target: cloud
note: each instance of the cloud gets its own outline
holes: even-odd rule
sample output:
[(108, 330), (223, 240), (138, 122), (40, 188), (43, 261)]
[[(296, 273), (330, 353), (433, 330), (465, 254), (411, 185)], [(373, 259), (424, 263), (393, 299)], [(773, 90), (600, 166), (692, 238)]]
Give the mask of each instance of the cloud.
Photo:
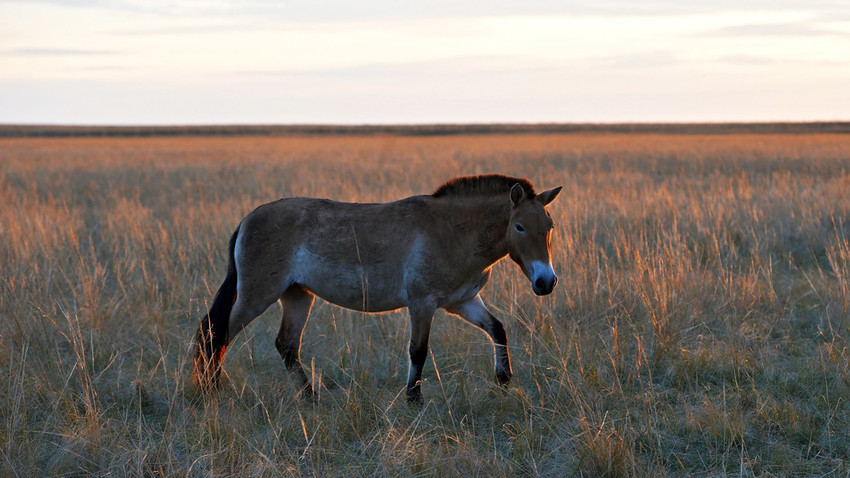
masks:
[(0, 3), (30, 3), (54, 5), (66, 7), (87, 7), (100, 4), (103, 2), (96, 0), (6, 0)]
[(88, 49), (54, 48), (16, 48), (3, 51), (2, 54), (13, 56), (89, 56), (112, 55), (121, 55), (127, 52), (112, 50)]
[(823, 59), (811, 60), (795, 58), (790, 59), (786, 58), (781, 58), (759, 55), (738, 54), (736, 55), (728, 55), (717, 57), (714, 61), (718, 63), (739, 66), (762, 67), (795, 65), (812, 67), (815, 66), (824, 68), (835, 67), (846, 68), (847, 62), (836, 60), (825, 60)]
[(745, 66), (763, 66), (781, 64), (787, 63), (776, 59), (763, 56), (739, 54), (737, 55), (728, 55), (717, 58), (716, 62), (734, 65)]
[(649, 0), (638, 2), (631, 0), (579, 0), (567, 2), (560, 0), (466, 0), (459, 2), (440, 0), (421, 0), (417, 2), (400, 2), (393, 0), (374, 0), (367, 2), (353, 2), (349, 0), (324, 0), (313, 2), (283, 2), (270, 0), (10, 0), (0, 0), (0, 3), (38, 3), (71, 8), (94, 8), (106, 10), (143, 13), (167, 17), (232, 19), (239, 18), (261, 19), (273, 23), (321, 23), (339, 21), (396, 21), (487, 16), (544, 15), (599, 15), (612, 17), (635, 16), (699, 15), (721, 11), (806, 11), (825, 14), (834, 19), (850, 16), (850, 5), (844, 0), (809, 0), (803, 5), (797, 0), (715, 0), (711, 2), (682, 2), (678, 0)]
[(576, 62), (588, 66), (605, 68), (629, 70), (634, 69), (652, 69), (678, 66), (684, 63), (684, 60), (672, 52), (662, 51), (647, 51), (627, 54), (593, 57), (584, 59)]
[(760, 23), (733, 25), (701, 33), (697, 36), (721, 36), (750, 37), (795, 37), (805, 36), (809, 37), (816, 36), (850, 36), (850, 32), (840, 31), (822, 27), (817, 20), (805, 20), (804, 21), (777, 23)]
[(97, 65), (93, 66), (85, 67), (77, 69), (80, 71), (95, 72), (116, 72), (129, 71), (132, 69), (126, 66), (116, 65)]
[(255, 33), (261, 30), (267, 30), (267, 28), (258, 27), (249, 23), (212, 23), (201, 25), (187, 25), (163, 27), (135, 28), (109, 31), (106, 33), (122, 36), (144, 36), (177, 35), (216, 34), (228, 33), (251, 32)]
[(520, 58), (505, 56), (491, 55), (489, 56), (468, 56), (448, 58), (433, 60), (389, 62), (379, 62), (340, 67), (301, 69), (290, 68), (272, 69), (241, 70), (233, 71), (233, 75), (255, 77), (320, 77), (339, 78), (348, 76), (373, 77), (427, 76), (466, 73), (503, 72), (509, 70), (522, 70), (526, 71), (534, 66)]

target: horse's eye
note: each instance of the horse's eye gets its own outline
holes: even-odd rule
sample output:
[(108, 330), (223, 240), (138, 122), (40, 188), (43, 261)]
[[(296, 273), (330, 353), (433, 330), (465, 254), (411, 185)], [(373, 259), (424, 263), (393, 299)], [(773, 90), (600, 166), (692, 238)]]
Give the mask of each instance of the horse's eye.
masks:
[(515, 227), (516, 231), (520, 233), (524, 233), (525, 231), (524, 227), (521, 224), (517, 223), (516, 222)]

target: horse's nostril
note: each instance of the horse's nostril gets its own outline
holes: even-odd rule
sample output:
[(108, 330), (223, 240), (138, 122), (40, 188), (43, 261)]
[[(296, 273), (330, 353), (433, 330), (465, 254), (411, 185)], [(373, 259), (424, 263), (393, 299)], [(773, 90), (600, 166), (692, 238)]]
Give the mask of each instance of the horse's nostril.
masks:
[(539, 291), (545, 290), (546, 287), (545, 282), (542, 278), (538, 278), (535, 282), (534, 284), (536, 289)]

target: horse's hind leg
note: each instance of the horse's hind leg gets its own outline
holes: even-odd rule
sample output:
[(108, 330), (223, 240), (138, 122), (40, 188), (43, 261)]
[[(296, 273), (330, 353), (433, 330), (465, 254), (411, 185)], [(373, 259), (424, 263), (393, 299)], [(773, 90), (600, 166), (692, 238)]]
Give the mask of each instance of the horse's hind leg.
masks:
[(449, 312), (459, 316), (482, 329), (489, 334), (494, 343), (495, 366), (496, 380), (500, 385), (505, 386), (511, 381), (512, 371), (507, 342), (507, 335), (501, 322), (492, 315), (486, 307), (480, 297), (476, 295), (475, 297), (465, 302), (445, 308)]
[(301, 392), (305, 396), (313, 395), (313, 390), (309, 380), (303, 369), (300, 357), (301, 336), (309, 316), (315, 297), (312, 293), (299, 286), (292, 286), (284, 291), (280, 298), (283, 310), (280, 329), (275, 344), (288, 370), (299, 383)]

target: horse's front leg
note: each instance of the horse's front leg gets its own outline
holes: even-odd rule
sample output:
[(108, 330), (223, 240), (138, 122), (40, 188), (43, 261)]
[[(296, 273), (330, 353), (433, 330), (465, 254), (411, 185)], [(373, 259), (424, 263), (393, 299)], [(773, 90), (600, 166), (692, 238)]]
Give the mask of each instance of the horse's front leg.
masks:
[(414, 304), (409, 306), (410, 321), (410, 334), (409, 351), (410, 363), (407, 387), (406, 390), (409, 402), (419, 402), (422, 400), (421, 389), (421, 378), (423, 369), (428, 353), (428, 343), (433, 316), (435, 308), (426, 305)]
[(490, 313), (480, 297), (476, 295), (475, 297), (466, 301), (446, 308), (448, 312), (459, 316), (487, 332), (493, 341), (494, 345), (495, 370), (496, 380), (499, 385), (507, 387), (512, 378), (512, 370), (508, 348), (507, 337), (503, 324)]

